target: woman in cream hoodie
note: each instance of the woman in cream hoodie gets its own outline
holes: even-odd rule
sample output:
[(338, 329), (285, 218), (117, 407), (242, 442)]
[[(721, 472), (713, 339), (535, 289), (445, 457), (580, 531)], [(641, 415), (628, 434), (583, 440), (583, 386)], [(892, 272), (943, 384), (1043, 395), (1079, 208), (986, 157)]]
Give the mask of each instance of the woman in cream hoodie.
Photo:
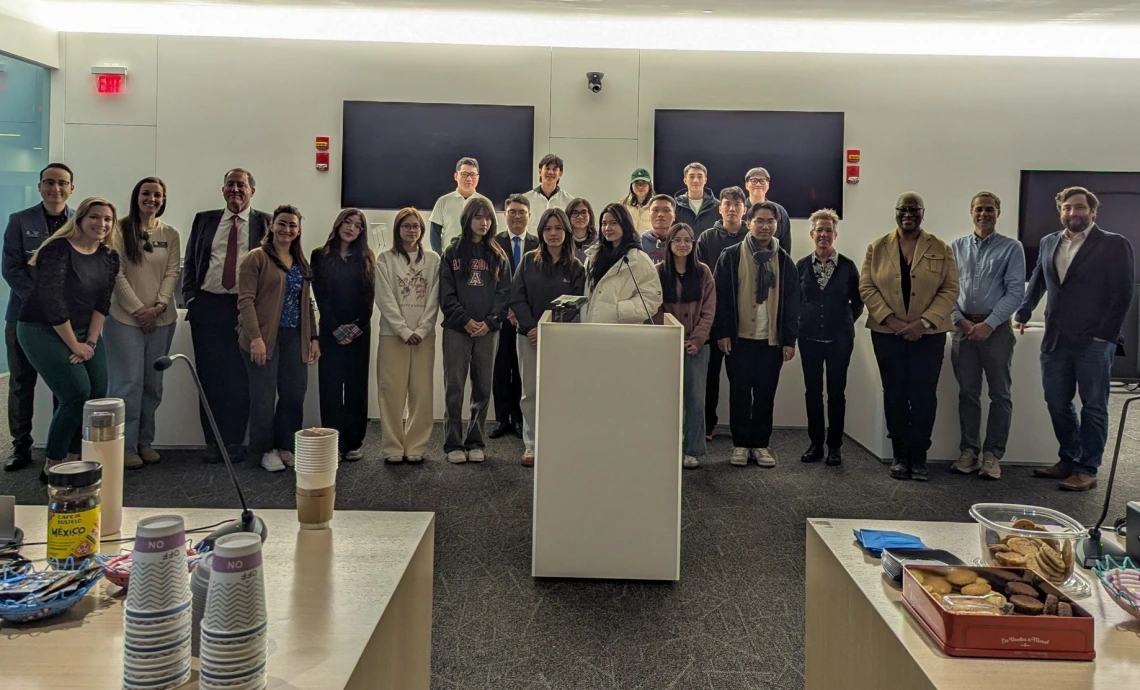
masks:
[[(426, 225), (418, 211), (412, 208), (404, 208), (398, 212), (393, 224), (394, 229), (393, 246), (377, 256), (376, 302), (380, 310), (377, 363), (378, 392), (383, 434), (382, 454), (386, 462), (397, 463), (405, 459), (410, 463), (422, 462), (434, 421), (433, 403), (435, 347), (435, 332), (439, 311), (439, 278), (440, 256), (422, 244)], [(406, 405), (408, 412), (406, 425), (402, 416)]]

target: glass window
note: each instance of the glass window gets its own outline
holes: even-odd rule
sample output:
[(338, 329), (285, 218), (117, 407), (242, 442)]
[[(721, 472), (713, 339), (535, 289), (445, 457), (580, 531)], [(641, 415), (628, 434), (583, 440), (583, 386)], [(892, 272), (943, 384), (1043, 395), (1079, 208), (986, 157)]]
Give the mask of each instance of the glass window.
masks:
[[(49, 69), (0, 54), (0, 222), (5, 228), (10, 214), (41, 202), (37, 187), (39, 171), (48, 163), (50, 75)], [(7, 283), (0, 280), (0, 307), (6, 308), (10, 292)], [(6, 348), (0, 348), (0, 373), (8, 371)]]

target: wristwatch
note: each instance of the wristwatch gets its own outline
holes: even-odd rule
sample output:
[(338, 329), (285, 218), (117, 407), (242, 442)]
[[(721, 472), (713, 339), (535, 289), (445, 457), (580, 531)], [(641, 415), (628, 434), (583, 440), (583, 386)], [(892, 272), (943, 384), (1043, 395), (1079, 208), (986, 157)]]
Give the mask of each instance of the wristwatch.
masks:
[(154, 306), (159, 308), (159, 312), (162, 313), (166, 311), (167, 307), (166, 303), (157, 302)]
[(97, 343), (89, 340), (85, 344), (93, 349), (95, 349), (97, 345)]

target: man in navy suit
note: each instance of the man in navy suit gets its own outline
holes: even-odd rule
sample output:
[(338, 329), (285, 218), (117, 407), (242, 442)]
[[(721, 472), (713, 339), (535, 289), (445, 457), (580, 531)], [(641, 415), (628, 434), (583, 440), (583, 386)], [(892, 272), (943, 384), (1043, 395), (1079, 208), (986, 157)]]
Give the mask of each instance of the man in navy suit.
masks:
[[(1125, 237), (1102, 230), (1095, 223), (1099, 201), (1093, 193), (1083, 187), (1071, 187), (1061, 191), (1055, 198), (1064, 229), (1047, 236), (1040, 241), (1038, 258), (1022, 304), (1014, 316), (1015, 326), (1021, 334), (1043, 294), (1048, 293), (1045, 315), (1045, 332), (1040, 356), (1045, 398), (1059, 446), (1059, 463), (1033, 471), (1036, 476), (1061, 480), (1060, 489), (1083, 492), (1094, 487), (1107, 439), (1109, 386), (1113, 358), (1117, 351), (1122, 325), (1131, 304), (1134, 286), (1133, 247)], [(1072, 402), (1075, 393), (1080, 393), (1082, 409), (1079, 421)]]
[[(493, 395), (497, 425), (488, 435), (496, 439), (511, 433), (521, 436), (523, 419), (521, 409), (522, 386), (516, 346), (516, 326), (512, 316), (508, 323), (503, 323), (498, 342), (493, 375)], [(539, 247), (538, 235), (527, 231), (532, 216), (528, 196), (517, 194), (509, 197), (504, 204), (507, 230), (499, 233), (495, 238), (509, 259), (513, 276), (526, 253)]]
[(249, 414), (249, 389), (246, 369), (237, 339), (237, 269), (247, 253), (259, 245), (271, 222), (269, 214), (251, 209), (250, 205), (256, 190), (253, 175), (240, 167), (225, 173), (222, 190), (226, 208), (200, 212), (194, 218), (185, 254), (182, 277), (182, 294), (187, 307), (197, 367), (206, 397), (214, 413), (222, 439), (215, 439), (204, 411), (200, 407), (200, 420), (208, 448), (204, 461), (210, 463), (222, 461), (218, 445), (224, 442), (233, 461), (241, 461)]
[(40, 172), (38, 187), (42, 203), (12, 214), (4, 234), (2, 262), (2, 274), (11, 289), (6, 315), (5, 335), (7, 358), (10, 372), (8, 402), (8, 421), (13, 447), (12, 455), (4, 462), (5, 472), (18, 470), (31, 464), (32, 421), (37, 373), (28, 360), (16, 337), (16, 325), (23, 302), (32, 290), (33, 280), (27, 261), (44, 240), (64, 225), (74, 211), (66, 203), (74, 189), (72, 170), (62, 163), (51, 163)]

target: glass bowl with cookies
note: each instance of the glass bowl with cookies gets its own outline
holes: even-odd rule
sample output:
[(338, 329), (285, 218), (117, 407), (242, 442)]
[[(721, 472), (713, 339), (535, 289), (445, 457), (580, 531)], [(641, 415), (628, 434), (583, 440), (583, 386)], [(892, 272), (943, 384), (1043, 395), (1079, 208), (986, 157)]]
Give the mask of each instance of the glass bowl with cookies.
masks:
[(1030, 568), (1070, 596), (1083, 597), (1092, 593), (1089, 583), (1075, 568), (1077, 542), (1088, 535), (1086, 528), (1076, 520), (1058, 511), (1035, 506), (999, 503), (980, 503), (972, 506), (968, 513), (979, 524), (983, 558), (977, 560), (978, 565)]

